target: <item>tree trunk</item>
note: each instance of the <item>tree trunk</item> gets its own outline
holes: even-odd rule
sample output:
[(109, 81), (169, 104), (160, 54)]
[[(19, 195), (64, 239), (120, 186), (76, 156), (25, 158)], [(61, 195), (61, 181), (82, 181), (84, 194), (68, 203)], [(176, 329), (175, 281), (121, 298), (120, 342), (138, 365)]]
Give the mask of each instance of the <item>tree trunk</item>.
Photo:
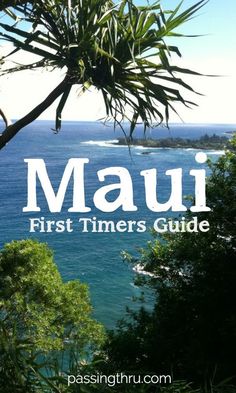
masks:
[(0, 149), (2, 149), (20, 130), (35, 120), (63, 93), (69, 82), (67, 75), (62, 82), (48, 95), (46, 99), (37, 106), (30, 112), (25, 116), (13, 124), (6, 127), (6, 128), (0, 136)]

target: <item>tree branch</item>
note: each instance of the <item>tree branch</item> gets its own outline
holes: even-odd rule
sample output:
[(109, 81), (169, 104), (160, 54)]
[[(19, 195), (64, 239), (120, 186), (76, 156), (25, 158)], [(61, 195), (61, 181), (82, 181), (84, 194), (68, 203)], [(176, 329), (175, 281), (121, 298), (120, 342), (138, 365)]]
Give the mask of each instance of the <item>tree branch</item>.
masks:
[(6, 115), (0, 107), (0, 115), (2, 118), (5, 124), (6, 128), (10, 125), (11, 125), (11, 121), (8, 119)]
[(38, 118), (61, 94), (63, 94), (65, 89), (70, 83), (67, 75), (62, 82), (50, 93), (44, 101), (43, 101), (30, 112), (25, 116), (14, 123), (15, 124), (8, 125), (0, 137), (0, 149), (2, 149), (20, 130)]

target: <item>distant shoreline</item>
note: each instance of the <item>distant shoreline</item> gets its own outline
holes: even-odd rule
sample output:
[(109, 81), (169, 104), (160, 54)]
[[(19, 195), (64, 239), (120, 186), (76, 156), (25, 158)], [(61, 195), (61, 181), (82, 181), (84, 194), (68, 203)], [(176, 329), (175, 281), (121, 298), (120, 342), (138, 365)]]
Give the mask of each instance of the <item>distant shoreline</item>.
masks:
[(190, 148), (208, 150), (222, 150), (228, 147), (229, 145), (230, 138), (226, 136), (218, 136), (215, 134), (209, 137), (207, 134), (197, 139), (175, 138), (151, 139), (152, 138), (144, 139), (142, 138), (132, 139), (128, 137), (126, 138), (118, 138), (118, 142), (111, 143), (115, 145), (128, 146), (137, 146), (151, 148)]

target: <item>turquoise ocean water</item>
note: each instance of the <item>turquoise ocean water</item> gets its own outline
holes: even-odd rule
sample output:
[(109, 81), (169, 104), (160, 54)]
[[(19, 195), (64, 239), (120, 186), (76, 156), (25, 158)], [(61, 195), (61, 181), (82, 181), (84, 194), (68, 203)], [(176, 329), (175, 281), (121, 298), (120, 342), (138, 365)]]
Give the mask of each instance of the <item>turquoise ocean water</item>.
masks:
[[(120, 251), (127, 250), (136, 254), (138, 247), (142, 247), (151, 237), (148, 230), (143, 233), (134, 232), (130, 233), (83, 233), (77, 230), (71, 233), (29, 233), (29, 218), (43, 217), (47, 220), (64, 220), (69, 218), (77, 223), (80, 218), (94, 217), (98, 220), (145, 220), (150, 228), (156, 218), (166, 216), (162, 213), (153, 213), (146, 208), (143, 179), (139, 172), (143, 169), (158, 168), (158, 184), (157, 189), (159, 202), (166, 202), (170, 193), (170, 179), (165, 174), (165, 170), (183, 167), (183, 195), (192, 194), (194, 189), (194, 178), (188, 175), (191, 168), (201, 169), (194, 159), (198, 150), (188, 149), (146, 149), (139, 147), (132, 148), (130, 154), (126, 146), (116, 146), (109, 143), (122, 135), (121, 131), (105, 126), (100, 123), (78, 122), (65, 122), (62, 131), (56, 135), (51, 131), (53, 122), (37, 121), (20, 132), (20, 133), (0, 154), (0, 246), (12, 240), (32, 237), (48, 243), (54, 249), (55, 259), (64, 280), (78, 279), (89, 284), (95, 316), (109, 327), (114, 326), (116, 320), (124, 314), (125, 306), (131, 304), (132, 297), (139, 295), (139, 289), (133, 285), (134, 271), (121, 260)], [(22, 208), (27, 204), (27, 167), (24, 158), (40, 158), (45, 160), (50, 179), (55, 190), (57, 189), (67, 161), (71, 158), (87, 158), (91, 161), (85, 167), (86, 202), (92, 209), (90, 213), (68, 213), (72, 198), (72, 183), (69, 186), (61, 213), (50, 213), (42, 191), (38, 185), (38, 200), (42, 211), (35, 213), (23, 213)], [(121, 166), (128, 169), (132, 177), (134, 190), (134, 201), (138, 208), (137, 212), (123, 212), (120, 208), (113, 213), (103, 213), (94, 207), (92, 199), (95, 191), (102, 186), (97, 177), (97, 171), (111, 166)], [(162, 128), (152, 131), (152, 137), (181, 137), (196, 138), (207, 133), (223, 135), (228, 131), (234, 130), (236, 126), (224, 125), (172, 125), (169, 130)], [(207, 151), (208, 157), (215, 160), (223, 152)], [(142, 127), (136, 131), (138, 136), (142, 137)], [(117, 182), (117, 178), (109, 177), (111, 183)], [(116, 193), (110, 194), (111, 201), (116, 197)], [(169, 211), (167, 216), (172, 216)]]

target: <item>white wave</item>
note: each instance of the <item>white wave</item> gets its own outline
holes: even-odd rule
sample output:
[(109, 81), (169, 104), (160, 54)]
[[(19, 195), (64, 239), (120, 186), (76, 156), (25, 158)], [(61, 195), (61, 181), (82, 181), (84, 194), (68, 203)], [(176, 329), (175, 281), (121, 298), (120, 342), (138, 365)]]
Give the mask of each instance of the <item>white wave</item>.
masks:
[(118, 142), (120, 142), (116, 139), (112, 140), (107, 140), (99, 141), (91, 140), (83, 142), (81, 142), (81, 144), (88, 145), (93, 145), (101, 147), (125, 147), (127, 146), (118, 145)]
[(138, 264), (133, 267), (133, 271), (137, 272), (136, 273), (145, 275), (150, 277), (157, 278), (158, 278), (158, 276), (152, 273), (145, 271), (144, 266), (142, 266), (142, 265), (138, 263)]
[(150, 147), (142, 146), (131, 145), (132, 147), (133, 148), (139, 150), (145, 150), (150, 149)]
[[(133, 271), (134, 271), (139, 274), (141, 274), (154, 278), (160, 278), (160, 276), (156, 275), (153, 273), (149, 272), (145, 270), (145, 266), (143, 266), (143, 265), (139, 263), (133, 267)], [(170, 269), (169, 267), (161, 265), (160, 268), (168, 272)], [(183, 273), (180, 271), (178, 272), (179, 276), (183, 276)]]
[(169, 150), (173, 148), (169, 147), (163, 147), (147, 146), (141, 146), (131, 145), (132, 148), (139, 150), (161, 150), (165, 149), (166, 150), (168, 149)]
[(208, 155), (225, 155), (225, 151), (223, 150), (217, 150), (215, 151), (210, 151), (204, 152)]

